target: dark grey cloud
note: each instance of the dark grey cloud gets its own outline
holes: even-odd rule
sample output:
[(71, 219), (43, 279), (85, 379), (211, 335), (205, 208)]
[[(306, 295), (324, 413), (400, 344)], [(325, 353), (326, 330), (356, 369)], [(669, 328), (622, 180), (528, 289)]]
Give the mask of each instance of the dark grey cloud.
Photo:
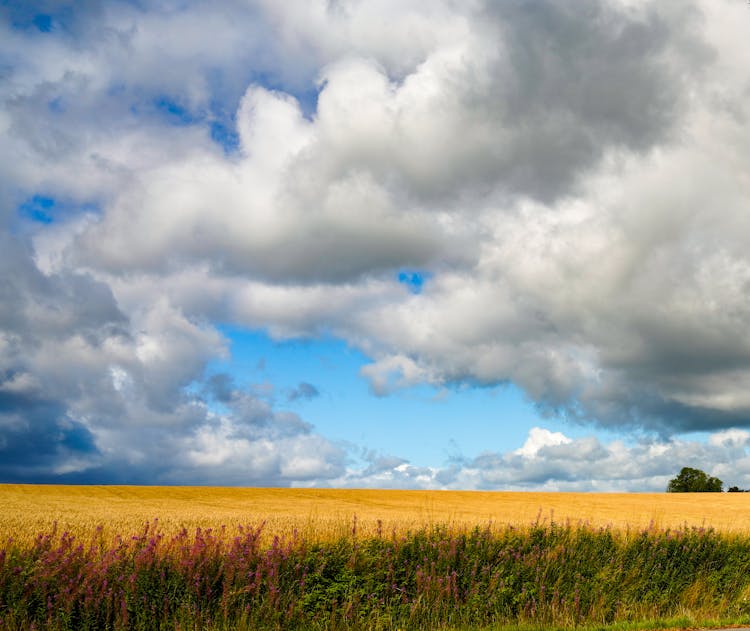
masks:
[[(643, 152), (669, 138), (679, 126), (684, 107), (684, 89), (681, 65), (672, 63), (670, 55), (680, 43), (682, 31), (693, 28), (690, 19), (693, 9), (688, 5), (681, 16), (663, 15), (657, 4), (647, 4), (642, 11), (592, 0), (569, 5), (553, 2), (512, 1), (486, 4), (484, 25), (498, 43), (488, 70), (494, 76), (486, 98), (470, 92), (465, 98), (476, 100), (477, 118), (488, 117), (507, 130), (506, 147), (497, 148), (496, 167), (488, 176), (501, 181), (503, 187), (515, 194), (530, 195), (547, 202), (569, 192), (580, 177), (610, 151), (624, 149)], [(692, 71), (697, 79), (702, 70), (701, 54), (696, 54)], [(692, 43), (698, 53), (708, 50), (697, 37)]]
[(68, 403), (72, 400), (99, 395), (95, 378), (91, 383), (83, 373), (81, 381), (74, 373), (79, 369), (74, 358), (66, 356), (64, 349), (71, 346), (94, 351), (113, 339), (126, 339), (126, 319), (119, 310), (109, 288), (85, 275), (67, 273), (48, 276), (38, 270), (32, 258), (33, 251), (29, 244), (0, 233), (0, 463), (0, 475), (6, 480), (34, 480), (56, 470), (64, 471), (73, 460), (83, 466), (98, 459), (99, 451), (90, 427), (70, 415)]
[(71, 461), (90, 461), (99, 455), (93, 436), (86, 426), (69, 418), (65, 409), (56, 401), (46, 401), (26, 396), (11, 396), (5, 390), (3, 382), (0, 386), (0, 478), (6, 482), (32, 482), (51, 477), (56, 470), (65, 471)]
[(29, 241), (16, 238), (6, 233), (0, 233), (0, 273), (2, 277), (0, 290), (0, 325), (25, 342), (33, 342), (36, 335), (42, 332), (46, 336), (59, 339), (78, 333), (96, 344), (109, 334), (125, 334), (126, 317), (119, 311), (110, 288), (105, 284), (94, 280), (90, 275), (72, 272), (48, 275), (42, 273), (33, 260), (34, 250)]
[[(313, 427), (291, 412), (276, 411), (269, 402), (237, 387), (227, 374), (212, 375), (202, 383), (202, 374), (208, 360), (221, 354), (224, 342), (214, 330), (190, 321), (162, 300), (129, 315), (122, 311), (108, 285), (86, 274), (66, 271), (46, 273), (39, 269), (31, 243), (4, 233), (0, 237), (0, 477), (3, 481), (133, 483), (214, 483), (286, 485), (296, 481), (342, 475), (346, 453), (313, 432)], [(310, 397), (312, 385), (301, 384), (300, 392)], [(223, 412), (211, 411), (213, 401), (223, 406)], [(197, 391), (186, 389), (197, 382)]]

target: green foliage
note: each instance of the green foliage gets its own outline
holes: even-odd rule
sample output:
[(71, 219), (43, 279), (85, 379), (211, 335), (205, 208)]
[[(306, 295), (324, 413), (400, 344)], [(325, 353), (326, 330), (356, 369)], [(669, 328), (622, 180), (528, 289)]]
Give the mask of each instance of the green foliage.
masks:
[(135, 537), (124, 537), (112, 546), (81, 544), (65, 533), (41, 535), (31, 549), (8, 543), (0, 552), (0, 629), (241, 629), (462, 629), (507, 626), (542, 629), (634, 629), (648, 621), (653, 629), (668, 620), (746, 619), (750, 614), (750, 538), (702, 529), (624, 531), (553, 524), (526, 528), (480, 529), (459, 532), (445, 528), (425, 529), (408, 534), (362, 538), (352, 535), (327, 543), (310, 544), (298, 537), (260, 546), (260, 529), (243, 529), (235, 538), (225, 532), (197, 531), (167, 539), (151, 526)]
[(667, 492), (721, 492), (723, 482), (718, 478), (709, 476), (701, 470), (688, 467), (683, 467), (677, 477), (670, 481), (667, 488)]

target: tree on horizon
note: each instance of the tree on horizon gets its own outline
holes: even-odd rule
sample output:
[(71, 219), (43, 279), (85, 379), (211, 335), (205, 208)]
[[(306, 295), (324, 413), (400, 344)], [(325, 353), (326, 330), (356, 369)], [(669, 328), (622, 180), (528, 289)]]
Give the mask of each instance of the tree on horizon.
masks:
[(701, 470), (689, 467), (683, 467), (677, 477), (673, 478), (669, 483), (667, 488), (667, 492), (675, 493), (682, 492), (721, 492), (723, 483), (719, 478), (710, 476)]

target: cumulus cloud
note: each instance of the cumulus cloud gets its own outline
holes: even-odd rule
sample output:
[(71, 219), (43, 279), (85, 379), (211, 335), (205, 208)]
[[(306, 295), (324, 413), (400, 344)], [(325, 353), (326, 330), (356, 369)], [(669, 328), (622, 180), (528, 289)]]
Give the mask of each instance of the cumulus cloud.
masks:
[(741, 429), (718, 432), (710, 442), (674, 439), (666, 443), (645, 439), (628, 444), (620, 440), (605, 442), (591, 436), (574, 439), (541, 427), (532, 427), (522, 448), (505, 452), (486, 452), (472, 458), (457, 458), (447, 465), (432, 467), (417, 467), (405, 460), (369, 454), (367, 468), (348, 471), (346, 475), (333, 481), (335, 485), (362, 487), (443, 489), (499, 489), (523, 491), (533, 490), (583, 492), (663, 492), (682, 466), (697, 467), (723, 480), (725, 486), (747, 486), (750, 481), (750, 453), (748, 449), (749, 433)]
[[(361, 372), (377, 396), (422, 383), (437, 385), (516, 383), (544, 413), (613, 428), (637, 428), (658, 434), (670, 451), (690, 445), (666, 440), (688, 430), (722, 431), (750, 425), (749, 303), (748, 96), (747, 6), (731, 2), (581, 2), (570, 8), (555, 2), (250, 2), (218, 3), (15, 3), (0, 8), (0, 231), (0, 440), (6, 477), (104, 474), (184, 478), (274, 482), (345, 479), (347, 452), (315, 433), (314, 428), (221, 378), (206, 381), (205, 366), (229, 351), (214, 322), (264, 329), (276, 337), (335, 335), (373, 359)], [(451, 470), (367, 463), (362, 483), (488, 486), (510, 484), (583, 484), (566, 462), (599, 476), (595, 464), (626, 466), (623, 452), (642, 468), (610, 486), (634, 485), (653, 450), (572, 440), (538, 430), (517, 453), (487, 454)], [(705, 449), (741, 449), (743, 434), (720, 434)], [(421, 270), (419, 293), (398, 282), (402, 270)], [(50, 200), (42, 215), (28, 211), (34, 199)], [(288, 398), (315, 396), (301, 384)], [(35, 458), (17, 459), (36, 440)], [(176, 460), (175, 445), (189, 456)]]
[[(606, 444), (593, 437), (571, 439), (559, 434), (559, 442), (545, 445), (531, 455), (517, 451), (501, 454), (489, 452), (461, 463), (462, 467), (455, 472), (452, 484), (471, 485), (475, 488), (514, 488), (518, 490), (539, 489), (554, 491), (641, 491), (662, 492), (684, 463), (713, 472), (729, 484), (746, 480), (748, 456), (744, 446), (706, 444), (699, 441), (677, 439), (664, 443), (645, 440), (630, 446), (617, 439)], [(539, 428), (533, 428), (526, 443), (533, 442), (535, 434), (546, 431)]]
[(552, 432), (546, 429), (537, 427), (533, 427), (530, 431), (527, 439), (522, 447), (514, 451), (514, 453), (528, 458), (532, 458), (538, 454), (543, 449), (547, 447), (557, 446), (571, 443), (570, 439), (560, 432)]
[[(314, 432), (312, 427), (293, 413), (274, 410), (269, 403), (251, 391), (239, 389), (227, 375), (212, 375), (198, 392), (189, 387), (202, 381), (207, 360), (225, 355), (225, 340), (213, 327), (193, 321), (163, 298), (125, 315), (108, 286), (88, 275), (68, 271), (46, 274), (36, 266), (31, 245), (2, 234), (0, 252), (0, 430), (0, 477), (7, 481), (76, 482), (282, 484), (343, 474), (346, 452)], [(313, 397), (317, 390), (304, 382), (296, 391), (298, 396)]]

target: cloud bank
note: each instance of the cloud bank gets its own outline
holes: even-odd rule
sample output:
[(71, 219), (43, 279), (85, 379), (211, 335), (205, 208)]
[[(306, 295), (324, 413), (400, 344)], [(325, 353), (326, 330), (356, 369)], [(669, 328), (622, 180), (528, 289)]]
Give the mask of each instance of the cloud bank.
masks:
[[(571, 9), (554, 2), (264, 2), (165, 2), (145, 6), (124, 2), (6, 4), (0, 10), (0, 262), (0, 475), (7, 480), (203, 481), (244, 484), (343, 483), (407, 485), (491, 487), (601, 484), (602, 488), (661, 488), (667, 459), (703, 447), (669, 439), (694, 430), (721, 432), (750, 425), (750, 259), (748, 50), (745, 41), (750, 13), (741, 1), (583, 1)], [(617, 430), (637, 430), (662, 441), (658, 447), (562, 441), (454, 463), (453, 468), (418, 471), (390, 456), (374, 456), (363, 464), (303, 421), (241, 386), (206, 382), (207, 362), (231, 352), (215, 322), (266, 330), (276, 338), (335, 335), (373, 358), (361, 373), (378, 396), (423, 382), (440, 386), (517, 384), (544, 414)], [(723, 463), (741, 447), (710, 445), (696, 457)], [(301, 401), (317, 395), (315, 385), (304, 382), (286, 397)]]
[(369, 455), (370, 466), (329, 481), (332, 486), (387, 488), (465, 489), (567, 492), (665, 492), (668, 483), (678, 472), (675, 463), (691, 462), (695, 466), (718, 476), (724, 483), (724, 487), (742, 485), (749, 479), (750, 465), (748, 450), (750, 435), (746, 430), (728, 430), (715, 433), (708, 442), (675, 439), (667, 442), (644, 440), (633, 445), (617, 440), (605, 443), (593, 437), (571, 439), (563, 434), (534, 426), (521, 448), (501, 453), (488, 451), (471, 458), (458, 457), (444, 467), (419, 467), (404, 461)]

